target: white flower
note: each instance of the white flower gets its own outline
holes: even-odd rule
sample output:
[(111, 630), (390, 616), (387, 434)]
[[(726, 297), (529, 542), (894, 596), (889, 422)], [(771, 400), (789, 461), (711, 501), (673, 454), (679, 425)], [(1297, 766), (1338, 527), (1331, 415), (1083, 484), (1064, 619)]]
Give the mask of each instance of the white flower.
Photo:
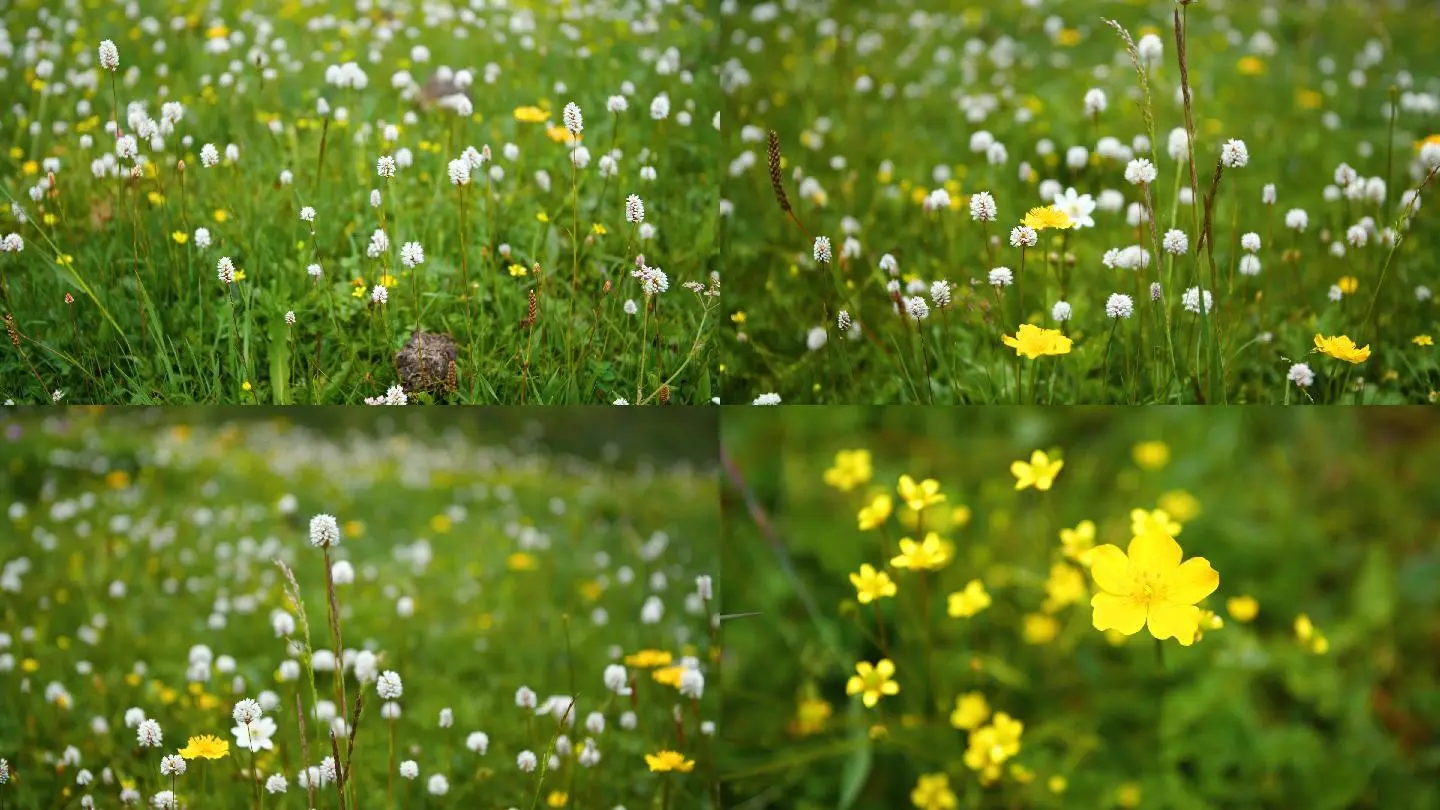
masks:
[(650, 114), (653, 120), (663, 120), (669, 117), (670, 111), (670, 100), (667, 94), (661, 93), (654, 98), (650, 105)]
[(284, 320), (287, 326), (294, 326), (296, 323), (296, 316), (293, 310), (285, 312)]
[(625, 203), (625, 218), (627, 222), (635, 223), (639, 223), (643, 221), (645, 217), (645, 210), (643, 201), (638, 195), (632, 194), (627, 196)]
[(194, 231), (194, 239), (196, 247), (203, 250), (208, 248), (211, 244), (211, 235), (207, 228), (199, 227)]
[(1339, 302), (1344, 297), (1344, 291), (1338, 284), (1330, 285), (1327, 295), (1329, 300), (1333, 302)]
[(424, 254), (422, 246), (417, 242), (405, 242), (401, 248), (400, 255), (402, 263), (408, 268), (413, 268), (424, 262)]
[(1174, 229), (1166, 231), (1162, 239), (1162, 248), (1167, 252), (1176, 255), (1180, 255), (1188, 252), (1188, 238), (1187, 234), (1179, 230)]
[(222, 283), (229, 284), (234, 282), (234, 275), (235, 269), (232, 260), (227, 256), (222, 256), (217, 263), (217, 277)]
[(828, 335), (825, 328), (821, 326), (816, 326), (807, 331), (806, 340), (807, 348), (811, 351), (817, 351), (825, 345), (828, 339)]
[(914, 296), (905, 299), (905, 312), (912, 318), (916, 320), (922, 320), (928, 317), (930, 313), (928, 305), (923, 297), (918, 296)]
[(272, 739), (277, 730), (276, 721), (270, 717), (262, 717), (247, 724), (236, 725), (231, 731), (236, 740), (238, 747), (246, 748), (252, 751), (269, 750), (273, 748), (274, 744)]
[(997, 207), (992, 195), (986, 191), (979, 191), (972, 195), (969, 202), (972, 220), (983, 222), (995, 221), (997, 215)]
[(1064, 322), (1070, 320), (1072, 313), (1072, 307), (1068, 302), (1062, 301), (1057, 301), (1052, 308), (1051, 314), (1053, 319), (1059, 322)]
[(583, 129), (583, 116), (580, 108), (575, 102), (568, 102), (563, 109), (562, 113), (562, 117), (565, 128), (574, 136), (580, 135)]
[(309, 526), (309, 537), (311, 545), (318, 548), (328, 548), (338, 544), (341, 538), (338, 522), (334, 516), (327, 514), (318, 514), (311, 518)]
[(519, 769), (526, 773), (533, 772), (537, 766), (538, 762), (536, 755), (532, 752), (528, 750), (523, 750), (517, 756), (517, 765)]
[(1249, 157), (1247, 147), (1242, 140), (1232, 139), (1227, 141), (1222, 145), (1221, 154), (1221, 164), (1227, 168), (1238, 168), (1243, 167), (1248, 163)]
[(1428, 286), (1420, 285), (1414, 289), (1414, 295), (1417, 301), (1423, 302), (1431, 300), (1432, 296), (1432, 292)]
[(1334, 178), (1336, 185), (1343, 187), (1350, 185), (1359, 179), (1358, 172), (1346, 163), (1342, 162), (1336, 169), (1334, 173)]
[(1258, 256), (1251, 254), (1245, 254), (1240, 258), (1237, 269), (1240, 274), (1246, 276), (1256, 276), (1261, 272), (1262, 266)]
[[(1185, 310), (1198, 314), (1200, 313), (1200, 289), (1197, 287), (1190, 287), (1182, 294), (1182, 304)], [(1203, 294), (1205, 312), (1208, 313), (1212, 309), (1213, 301), (1211, 291), (1205, 290)]]
[(200, 154), (201, 163), (203, 167), (208, 168), (213, 167), (218, 164), (220, 159), (218, 149), (211, 143), (207, 143), (202, 146)]
[(515, 701), (517, 707), (525, 709), (534, 709), (537, 705), (537, 694), (525, 685), (516, 690)]
[(182, 756), (174, 754), (164, 756), (161, 760), (160, 767), (161, 774), (166, 776), (175, 775), (183, 775), (186, 770), (186, 763)]
[(1124, 175), (1126, 181), (1133, 184), (1146, 184), (1154, 182), (1157, 176), (1157, 168), (1146, 158), (1136, 158), (1127, 164)]
[(285, 793), (288, 788), (288, 783), (285, 776), (281, 774), (273, 774), (266, 779), (265, 786), (266, 791), (272, 794), (281, 793)]
[(1130, 296), (1114, 292), (1106, 301), (1105, 310), (1106, 316), (1110, 318), (1129, 318), (1133, 314), (1134, 304)]
[(406, 760), (399, 763), (398, 770), (400, 776), (406, 779), (413, 780), (419, 776), (419, 768), (417, 763), (413, 760)]
[(481, 731), (477, 731), (469, 734), (466, 740), (466, 747), (473, 752), (483, 755), (488, 751), (489, 739), (488, 735)]
[(1160, 61), (1163, 55), (1163, 41), (1155, 34), (1145, 34), (1139, 40), (1136, 47), (1141, 60), (1147, 63), (1154, 63)]
[(118, 69), (119, 63), (119, 57), (118, 50), (115, 44), (112, 40), (106, 39), (101, 42), (98, 49), (99, 61), (102, 68), (109, 71), (114, 71)]
[(393, 156), (387, 155), (383, 155), (377, 161), (377, 175), (386, 178), (393, 178), (396, 170), (396, 160)]
[(613, 664), (607, 666), (604, 671), (603, 678), (606, 688), (621, 696), (629, 695), (631, 691), (628, 686), (628, 674), (624, 666)]
[(1273, 183), (1264, 185), (1262, 192), (1262, 204), (1272, 205), (1276, 202), (1277, 196), (1276, 187)]
[(1261, 239), (1258, 233), (1248, 232), (1241, 236), (1240, 242), (1242, 249), (1251, 252), (1258, 252), (1261, 248)]
[(1091, 227), (1095, 224), (1091, 215), (1097, 207), (1090, 194), (1078, 195), (1074, 188), (1070, 187), (1064, 192), (1055, 196), (1053, 202), (1055, 208), (1067, 214), (1073, 223), (1072, 227), (1076, 229)]
[(139, 723), (137, 730), (137, 740), (140, 747), (160, 747), (162, 743), (162, 731), (158, 722), (152, 719), (146, 719)]
[(1167, 154), (1174, 160), (1182, 160), (1188, 156), (1189, 144), (1188, 132), (1182, 127), (1178, 127), (1171, 130), (1168, 136), (1167, 145)]
[(705, 683), (702, 673), (694, 669), (685, 669), (681, 675), (678, 690), (683, 696), (698, 700), (702, 697)]
[(1093, 116), (1105, 111), (1107, 104), (1107, 98), (1105, 93), (1101, 90), (1097, 88), (1086, 92), (1083, 102), (1085, 116)]
[(261, 717), (263, 712), (257, 700), (246, 698), (236, 702), (231, 715), (237, 723), (244, 725), (253, 722)]
[(438, 718), (438, 725), (442, 728), (448, 728), (453, 726), (453, 712), (451, 708), (447, 707), (440, 710)]
[(469, 161), (464, 158), (449, 160), (447, 168), (449, 180), (451, 184), (459, 186), (468, 185), (470, 181), (470, 173), (471, 165)]
[(1304, 388), (1311, 386), (1314, 381), (1314, 374), (1312, 369), (1306, 363), (1295, 363), (1289, 369), (1286, 376), (1288, 380), (1294, 383), (1297, 387)]
[(1346, 230), (1346, 241), (1352, 246), (1357, 248), (1364, 247), (1368, 240), (1369, 232), (1363, 225), (1355, 225)]
[(815, 261), (821, 263), (826, 263), (830, 261), (832, 257), (831, 243), (828, 237), (824, 236), (817, 236), (814, 241), (813, 256)]
[(1038, 234), (1034, 229), (1024, 225), (1013, 227), (1010, 236), (1010, 243), (1012, 247), (1034, 247), (1038, 242)]
[(449, 789), (449, 782), (443, 774), (434, 774), (429, 777), (427, 784), (427, 791), (432, 795), (438, 796), (447, 794)]
[(377, 284), (372, 287), (371, 296), (372, 303), (385, 305), (388, 301), (388, 290), (386, 286), (381, 284)]
[(403, 687), (400, 677), (393, 671), (387, 670), (381, 673), (377, 681), (377, 692), (381, 698), (388, 700), (398, 699), (403, 694)]
[(777, 405), (781, 404), (781, 398), (779, 394), (771, 392), (759, 395), (752, 401), (752, 405), (766, 406)]
[(1304, 232), (1308, 226), (1308, 214), (1302, 209), (1296, 208), (1288, 211), (1285, 216), (1285, 226), (1294, 230)]
[[(951, 288), (949, 283), (944, 280), (937, 280), (931, 284), (930, 291), (931, 299), (937, 308), (944, 308), (950, 305), (951, 301)], [(843, 331), (845, 326), (841, 326)]]
[(612, 95), (607, 100), (607, 111), (613, 113), (625, 112), (628, 108), (628, 101), (626, 97), (622, 95)]
[(1013, 273), (1009, 268), (1003, 267), (998, 267), (989, 271), (988, 276), (988, 282), (993, 286), (1001, 288), (1009, 286), (1013, 283)]

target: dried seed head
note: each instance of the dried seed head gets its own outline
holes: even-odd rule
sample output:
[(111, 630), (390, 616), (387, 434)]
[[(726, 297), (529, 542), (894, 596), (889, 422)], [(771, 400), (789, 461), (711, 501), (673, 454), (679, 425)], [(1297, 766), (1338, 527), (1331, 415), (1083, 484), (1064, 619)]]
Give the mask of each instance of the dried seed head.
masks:
[(13, 314), (7, 312), (4, 316), (4, 320), (8, 336), (11, 343), (16, 347), (20, 347), (20, 336), (14, 322)]
[(671, 396), (670, 387), (667, 385), (661, 385), (658, 391), (658, 400), (660, 404), (667, 404)]
[(788, 214), (792, 212), (791, 205), (783, 185), (783, 179), (781, 167), (781, 158), (779, 137), (777, 131), (771, 130), (768, 134), (768, 140), (767, 159), (772, 188), (781, 209)]
[(452, 392), (456, 390), (458, 386), (457, 373), (457, 365), (455, 360), (451, 359), (448, 363), (446, 381), (446, 388)]

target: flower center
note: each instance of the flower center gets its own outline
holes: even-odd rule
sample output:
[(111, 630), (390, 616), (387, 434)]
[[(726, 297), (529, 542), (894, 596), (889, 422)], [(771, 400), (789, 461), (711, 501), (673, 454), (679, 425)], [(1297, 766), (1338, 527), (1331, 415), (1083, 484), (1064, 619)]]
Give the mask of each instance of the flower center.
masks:
[(1147, 606), (1164, 601), (1166, 597), (1164, 585), (1159, 575), (1155, 572), (1141, 571), (1135, 573), (1135, 587), (1132, 598), (1139, 604)]

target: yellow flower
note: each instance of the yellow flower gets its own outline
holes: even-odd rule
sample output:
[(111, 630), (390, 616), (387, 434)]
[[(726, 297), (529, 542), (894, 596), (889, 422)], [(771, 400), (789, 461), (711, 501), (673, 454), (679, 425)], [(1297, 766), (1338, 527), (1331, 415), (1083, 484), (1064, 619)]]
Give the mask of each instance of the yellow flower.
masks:
[(947, 612), (950, 617), (959, 618), (967, 618), (972, 617), (990, 606), (992, 601), (981, 580), (977, 579), (971, 579), (962, 591), (951, 593), (948, 598)]
[(550, 220), (547, 213), (543, 211), (536, 213), (536, 220), (542, 223), (548, 223)]
[(1128, 782), (1123, 784), (1118, 788), (1116, 800), (1120, 807), (1129, 809), (1138, 807), (1141, 800), (1141, 788), (1139, 784), (1132, 782)]
[(902, 475), (899, 480), (897, 491), (901, 498), (910, 509), (918, 511), (930, 506), (944, 501), (946, 497), (939, 492), (939, 482), (934, 479), (926, 479), (918, 484), (915, 480), (908, 475)]
[(1129, 543), (1128, 553), (1109, 543), (1096, 548), (1090, 570), (1099, 591), (1090, 599), (1093, 610), (1092, 624), (1098, 630), (1115, 629), (1127, 635), (1134, 635), (1145, 625), (1156, 639), (1174, 638), (1186, 647), (1192, 644), (1199, 627), (1202, 611), (1195, 605), (1218, 588), (1219, 576), (1206, 559), (1198, 557), (1182, 562), (1183, 550), (1170, 534), (1160, 531), (1139, 532)]
[(869, 481), (872, 476), (871, 455), (869, 451), (864, 449), (842, 450), (836, 453), (834, 466), (826, 470), (823, 477), (826, 484), (841, 491), (848, 491)]
[(229, 217), (228, 212), (223, 209), (216, 209), (213, 213), (213, 220), (218, 223), (223, 223), (227, 221)]
[(1045, 584), (1046, 599), (1042, 604), (1042, 610), (1047, 613), (1053, 613), (1071, 604), (1078, 602), (1086, 596), (1085, 580), (1080, 570), (1063, 562), (1053, 564)]
[(730, 316), (733, 323), (739, 325), (743, 325), (746, 321), (746, 313), (742, 310), (738, 310)]
[(508, 272), (511, 277), (524, 277), (528, 272), (526, 267), (517, 263), (509, 265)]
[(695, 764), (693, 760), (686, 759), (682, 753), (668, 750), (662, 750), (653, 755), (645, 753), (645, 760), (651, 772), (669, 772), (673, 771), (687, 773), (692, 771)]
[(1051, 616), (1040, 613), (1032, 613), (1024, 616), (1023, 621), (1022, 636), (1027, 643), (1034, 645), (1041, 645), (1049, 643), (1059, 634), (1059, 622)]
[(648, 649), (629, 655), (625, 659), (625, 665), (640, 668), (649, 668), (668, 665), (673, 661), (673, 654), (667, 651)]
[(1200, 505), (1197, 499), (1187, 491), (1181, 490), (1174, 490), (1162, 494), (1158, 500), (1158, 507), (1177, 521), (1183, 523), (1192, 520), (1200, 514)]
[(860, 531), (867, 531), (875, 528), (885, 523), (892, 511), (892, 500), (888, 494), (876, 494), (870, 503), (859, 511), (858, 518), (858, 523)]
[(827, 722), (833, 713), (833, 708), (827, 701), (817, 698), (806, 698), (800, 700), (797, 706), (796, 716), (789, 726), (789, 731), (796, 736), (809, 736), (823, 731)]
[(513, 552), (507, 559), (507, 566), (510, 571), (532, 571), (538, 569), (538, 560), (531, 554), (524, 552)]
[(996, 712), (991, 724), (977, 729), (970, 733), (964, 759), (966, 766), (979, 773), (982, 784), (989, 784), (999, 779), (1001, 765), (1020, 751), (1020, 738), (1023, 732), (1023, 723), (1012, 718), (1006, 712)]
[(514, 110), (514, 118), (518, 121), (528, 123), (542, 123), (548, 120), (549, 116), (548, 112), (536, 106), (524, 106), (518, 107)]
[(1328, 641), (1324, 635), (1314, 627), (1307, 614), (1302, 613), (1296, 618), (1294, 626), (1297, 639), (1315, 654), (1322, 655), (1329, 651)]
[(1089, 520), (1082, 520), (1074, 529), (1061, 529), (1060, 534), (1063, 555), (1069, 558), (1075, 560), (1084, 566), (1089, 567), (1093, 553), (1093, 547), (1096, 534), (1095, 524)]
[(214, 760), (227, 756), (229, 752), (229, 743), (211, 735), (203, 735), (189, 738), (187, 746), (177, 752), (187, 760), (202, 758)]
[(1017, 355), (1033, 359), (1044, 356), (1069, 354), (1073, 341), (1058, 330), (1044, 328), (1028, 323), (1020, 326), (1015, 336), (1002, 335), (1002, 341), (1005, 345), (1015, 349)]
[(1074, 224), (1068, 214), (1052, 206), (1031, 208), (1023, 220), (1023, 224), (1037, 231), (1041, 231), (1052, 228), (1059, 229), (1069, 229)]
[(396, 287), (398, 282), (397, 278), (389, 274), (382, 274), (379, 278), (378, 283), (389, 288)]
[(1421, 334), (1413, 338), (1412, 341), (1415, 345), (1424, 347), (1433, 346), (1433, 340), (1431, 336), (1427, 334)]
[(1177, 536), (1182, 532), (1183, 526), (1178, 522), (1173, 520), (1166, 511), (1159, 509), (1147, 512), (1143, 509), (1133, 509), (1131, 513), (1131, 529), (1132, 535), (1139, 535), (1151, 533), (1157, 533), (1172, 536)]
[(970, 692), (957, 696), (954, 710), (950, 717), (950, 724), (958, 729), (967, 730), (972, 730), (980, 726), (990, 716), (990, 708), (984, 695), (978, 692)]
[(248, 392), (252, 390), (252, 386), (249, 380), (245, 380), (242, 384), (242, 389)]
[(652, 677), (656, 682), (679, 689), (681, 677), (685, 671), (685, 667), (678, 665), (673, 665), (658, 668), (652, 671)]
[(883, 659), (875, 664), (863, 661), (856, 663), (856, 675), (851, 676), (847, 683), (846, 691), (848, 695), (862, 694), (862, 704), (868, 708), (873, 708), (883, 696), (893, 696), (899, 692), (900, 687), (893, 679), (896, 670), (892, 660)]
[(568, 802), (568, 794), (562, 791), (553, 791), (547, 795), (547, 805), (552, 808), (558, 808), (565, 807)]
[(1257, 57), (1253, 56), (1247, 56), (1240, 59), (1237, 64), (1237, 68), (1241, 74), (1253, 76), (1258, 75), (1264, 72), (1265, 66), (1263, 61)]
[(1232, 618), (1242, 623), (1248, 623), (1254, 620), (1258, 612), (1258, 601), (1247, 594), (1229, 598), (1226, 603), (1227, 611)]
[(959, 806), (956, 794), (950, 789), (948, 776), (942, 773), (920, 775), (916, 786), (911, 793), (912, 804), (919, 810), (953, 810)]
[(1047, 781), (1047, 787), (1052, 793), (1059, 794), (1064, 793), (1068, 787), (1068, 781), (1064, 776), (1056, 774), (1050, 777)]
[(1168, 446), (1165, 442), (1156, 440), (1138, 443), (1132, 449), (1132, 456), (1136, 464), (1145, 470), (1150, 471), (1160, 470), (1169, 463), (1170, 453)]
[(897, 586), (884, 571), (877, 572), (875, 568), (869, 564), (862, 564), (858, 573), (849, 574), (849, 579), (857, 590), (857, 600), (862, 604), (866, 604), (884, 597), (893, 597), (897, 591)]
[(1361, 348), (1357, 348), (1354, 342), (1347, 336), (1342, 335), (1328, 338), (1320, 334), (1315, 334), (1314, 343), (1317, 350), (1334, 358), (1355, 364), (1363, 363), (1370, 355), (1370, 348), (1368, 344)]
[(1353, 294), (1357, 292), (1359, 283), (1357, 278), (1353, 276), (1345, 276), (1340, 278), (1337, 285), (1344, 294), (1349, 295)]
[(172, 238), (175, 243), (182, 245), (187, 243), (189, 236), (187, 232), (177, 230), (172, 233)]
[(1032, 486), (1039, 491), (1048, 491), (1065, 463), (1061, 458), (1052, 461), (1044, 451), (1034, 450), (1029, 463), (1014, 461), (1009, 469), (1016, 478), (1015, 490), (1019, 491)]
[(901, 553), (891, 560), (891, 565), (899, 569), (918, 570), (939, 570), (949, 561), (949, 555), (939, 536), (933, 532), (929, 532), (920, 544), (909, 538), (902, 538), (899, 542)]
[(604, 235), (608, 232), (603, 224), (597, 222), (592, 224), (591, 232), (595, 235)]

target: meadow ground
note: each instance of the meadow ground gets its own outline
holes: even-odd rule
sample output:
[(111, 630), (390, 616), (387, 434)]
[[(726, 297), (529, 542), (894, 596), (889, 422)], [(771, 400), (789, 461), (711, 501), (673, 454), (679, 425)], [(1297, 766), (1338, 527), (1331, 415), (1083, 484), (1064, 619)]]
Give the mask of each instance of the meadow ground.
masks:
[(1428, 2), (989, 2), (960, 4), (911, 0), (898, 3), (722, 4), (725, 110), (722, 249), (728, 269), (723, 338), (724, 401), (819, 403), (1084, 403), (1425, 402), (1437, 387), (1434, 340), (1437, 231), (1432, 210), (1417, 193), (1440, 165), (1439, 10)]
[(1436, 806), (1440, 701), (1436, 639), (1440, 637), (1440, 493), (1431, 471), (1440, 440), (1426, 409), (1287, 413), (1278, 409), (1165, 409), (1125, 415), (1102, 409), (972, 408), (963, 419), (932, 409), (834, 408), (728, 413), (722, 431), (729, 489), (722, 565), (727, 581), (726, 621), (721, 748), (730, 808), (825, 808), (1359, 808)]
[(514, 410), (490, 411), (484, 422), (388, 417), (364, 408), (303, 414), (304, 425), (266, 415), (203, 416), (190, 409), (122, 413), (73, 409), (24, 412), (4, 419), (0, 581), (0, 805), (18, 809), (139, 807), (230, 808), (714, 808), (718, 697), (704, 686), (714, 656), (712, 576), (718, 567), (714, 419), (701, 413), (645, 421), (596, 415), (583, 431), (559, 409), (543, 420)]
[(715, 24), (699, 3), (531, 2), (450, 4), (280, 3), (268, 13), (248, 4), (219, 3), (202, 12), (190, 3), (29, 2), (8, 3), (0, 30), (0, 103), (3, 119), (0, 291), (9, 342), (0, 358), (0, 398), (25, 403), (385, 403), (706, 403), (712, 399), (712, 340), (719, 300), (716, 248), (718, 90), (713, 77)]

